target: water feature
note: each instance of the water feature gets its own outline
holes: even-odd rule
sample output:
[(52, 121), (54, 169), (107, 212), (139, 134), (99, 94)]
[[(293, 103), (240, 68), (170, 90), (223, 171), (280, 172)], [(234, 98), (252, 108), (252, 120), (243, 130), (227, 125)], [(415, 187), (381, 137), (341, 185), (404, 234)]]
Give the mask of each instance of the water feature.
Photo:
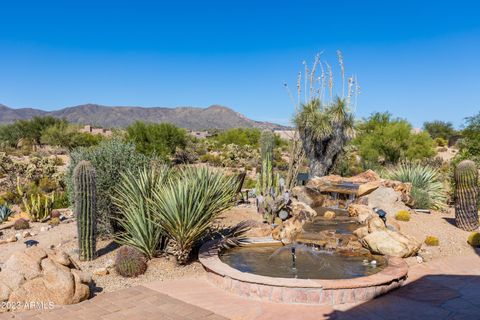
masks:
[(272, 277), (307, 279), (348, 279), (371, 275), (384, 269), (387, 265), (386, 259), (380, 256), (346, 256), (337, 254), (327, 250), (322, 250), (315, 246), (300, 244), (292, 244), (281, 247), (273, 245), (251, 246), (239, 247), (223, 252), (220, 256), (220, 260), (230, 266), (243, 272)]

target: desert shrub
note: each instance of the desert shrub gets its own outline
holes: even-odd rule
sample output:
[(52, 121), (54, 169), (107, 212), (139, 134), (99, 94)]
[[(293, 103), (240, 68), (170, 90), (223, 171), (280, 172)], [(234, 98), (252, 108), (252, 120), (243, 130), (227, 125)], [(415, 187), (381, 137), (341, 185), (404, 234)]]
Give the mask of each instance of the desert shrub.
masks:
[(172, 155), (174, 154), (177, 148), (182, 149), (186, 147), (188, 139), (186, 130), (179, 128), (172, 124), (168, 123), (162, 123), (158, 124), (152, 123), (146, 123), (138, 121), (128, 126), (126, 130), (126, 139), (127, 141), (135, 144), (137, 151), (146, 155), (152, 156), (154, 155), (166, 160)]
[(14, 229), (17, 230), (22, 230), (30, 228), (30, 226), (28, 220), (24, 219), (25, 218), (20, 218), (14, 222)]
[[(448, 145), (448, 141), (443, 138), (437, 137), (439, 138), (435, 138), (435, 140), (434, 140), (437, 147), (443, 147), (447, 147)], [(448, 149), (445, 148), (444, 152), (445, 151)]]
[(430, 166), (417, 163), (403, 163), (387, 170), (384, 174), (386, 178), (403, 182), (407, 182), (412, 184), (412, 195), (415, 200), (415, 206), (418, 208), (440, 209), (445, 206), (447, 198), (446, 188), (444, 184), (440, 179), (440, 175), (438, 170)]
[(1, 204), (0, 207), (0, 223), (4, 222), (5, 221), (11, 216), (13, 215), (13, 212), (9, 206), (5, 204)]
[(191, 164), (195, 162), (198, 158), (197, 154), (193, 148), (187, 148), (183, 149), (177, 148), (174, 155), (172, 160), (173, 164)]
[(433, 140), (426, 132), (416, 133), (412, 132), (412, 125), (405, 120), (393, 118), (391, 114), (387, 113), (375, 113), (359, 124), (357, 130), (359, 135), (352, 142), (358, 149), (359, 154), (364, 161), (379, 162), (379, 161), (391, 164), (395, 164), (402, 160), (418, 160), (432, 157), (435, 153)]
[(23, 204), (24, 208), (29, 216), (30, 220), (34, 222), (38, 221), (42, 221), (50, 216), (53, 206), (54, 198), (54, 194), (47, 195), (38, 193), (36, 194), (30, 194), (30, 196), (25, 196), (23, 200)]
[(46, 129), (53, 126), (61, 124), (66, 124), (66, 120), (59, 119), (49, 116), (43, 117), (35, 117), (30, 120), (18, 120), (11, 124), (0, 126), (0, 141), (12, 147), (16, 147), (20, 143), (23, 147), (27, 147), (30, 145), (40, 144), (41, 136)]
[(153, 193), (164, 186), (169, 174), (168, 167), (150, 168), (145, 167), (139, 172), (128, 171), (122, 175), (121, 180), (115, 189), (115, 194), (113, 201), (119, 209), (118, 225), (124, 230), (115, 236), (118, 243), (136, 248), (141, 252), (149, 259), (153, 258), (162, 243), (161, 239), (162, 235), (161, 227), (153, 222), (153, 218), (150, 201), (152, 201)]
[(64, 191), (59, 191), (54, 193), (54, 199), (52, 207), (52, 209), (59, 209), (68, 208), (69, 206), (69, 202), (68, 193)]
[(454, 168), (459, 163), (464, 160), (471, 160), (475, 162), (479, 167), (480, 163), (480, 113), (471, 117), (466, 118), (465, 127), (461, 133), (463, 138), (459, 140), (457, 144), (460, 150), (453, 160), (452, 165)]
[(99, 145), (89, 148), (77, 148), (71, 154), (71, 159), (66, 178), (67, 188), (71, 205), (73, 205), (73, 170), (78, 163), (83, 160), (90, 161), (96, 171), (97, 193), (97, 206), (98, 234), (101, 236), (113, 235), (114, 232), (120, 230), (117, 222), (118, 214), (118, 210), (111, 200), (115, 192), (115, 188), (119, 183), (121, 179), (122, 173), (129, 171), (135, 172), (144, 167), (148, 162), (148, 158), (136, 151), (134, 145), (130, 143), (125, 143), (118, 139), (103, 140)]
[(218, 146), (222, 146), (232, 144), (234, 144), (238, 146), (242, 146), (249, 145), (253, 147), (258, 147), (261, 132), (259, 129), (245, 128), (234, 128), (219, 133), (215, 136), (211, 138), (215, 141)]
[(427, 236), (424, 242), (425, 242), (426, 245), (431, 246), (439, 246), (439, 241), (438, 237), (434, 236)]
[(402, 211), (397, 212), (395, 216), (395, 219), (399, 221), (409, 221), (411, 216), (409, 212), (405, 210), (400, 210)]
[(147, 269), (147, 262), (145, 256), (141, 252), (136, 249), (132, 247), (127, 246), (123, 246), (119, 248), (116, 254), (115, 265), (115, 269), (118, 274), (124, 277), (136, 277), (145, 273)]
[(49, 127), (42, 132), (41, 140), (42, 144), (61, 147), (71, 150), (78, 147), (87, 147), (96, 145), (104, 138), (100, 135), (87, 133), (85, 132), (79, 132), (78, 127), (70, 125), (67, 123), (60, 123)]
[(203, 167), (190, 167), (182, 170), (174, 177), (169, 179), (164, 187), (154, 192), (152, 206), (156, 222), (164, 231), (170, 240), (169, 249), (176, 258), (178, 263), (186, 263), (193, 247), (207, 232), (212, 223), (219, 215), (223, 211), (231, 207), (234, 203), (238, 182), (237, 176), (228, 176), (223, 172)]
[(480, 233), (475, 231), (476, 232), (473, 232), (468, 236), (467, 243), (474, 247), (480, 247)]
[(49, 225), (54, 226), (58, 226), (61, 222), (60, 218), (58, 217), (53, 217), (55, 218), (51, 218), (48, 222)]
[(445, 141), (445, 144), (439, 146), (445, 146), (448, 144), (448, 140), (453, 136), (457, 133), (456, 132), (451, 122), (437, 121), (433, 121), (431, 122), (425, 122), (423, 126), (424, 130), (435, 140), (440, 138), (443, 141)]
[(220, 156), (215, 154), (208, 153), (204, 155), (203, 155), (199, 158), (200, 162), (205, 163), (207, 163), (213, 166), (221, 166), (222, 164), (222, 160)]

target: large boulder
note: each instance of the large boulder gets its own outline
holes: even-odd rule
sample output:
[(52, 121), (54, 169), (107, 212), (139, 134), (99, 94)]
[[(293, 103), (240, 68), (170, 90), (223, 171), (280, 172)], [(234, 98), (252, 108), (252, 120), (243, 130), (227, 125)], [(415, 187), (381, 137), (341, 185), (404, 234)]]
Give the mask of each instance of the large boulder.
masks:
[(365, 196), (368, 200), (368, 207), (373, 208), (377, 207), (382, 209), (387, 213), (387, 217), (393, 217), (398, 211), (403, 210), (410, 211), (410, 209), (402, 200), (402, 193), (391, 188), (382, 186), (377, 189), (371, 193)]
[(317, 212), (308, 205), (305, 203), (292, 199), (290, 206), (291, 210), (291, 215), (294, 217), (298, 217), (302, 219), (300, 220), (306, 221), (310, 221), (317, 216)]
[(303, 186), (297, 186), (292, 189), (291, 193), (293, 197), (297, 199), (299, 201), (304, 203), (313, 208), (319, 207), (323, 205), (326, 198), (326, 196), (321, 194), (318, 190), (309, 187)]
[(366, 205), (358, 204), (351, 204), (348, 208), (348, 210), (349, 216), (353, 217), (357, 217), (357, 219), (359, 223), (363, 224), (372, 217), (377, 216), (378, 216), (373, 210), (372, 208)]
[(306, 221), (300, 217), (294, 216), (276, 227), (272, 232), (272, 238), (280, 241), (284, 244), (289, 244), (295, 242), (298, 236), (303, 230), (303, 225)]
[(390, 256), (406, 258), (417, 254), (421, 246), (421, 244), (413, 238), (391, 230), (377, 230), (377, 231), (370, 233), (361, 239), (360, 240), (363, 246), (373, 253)]
[(32, 247), (20, 252), (14, 253), (5, 263), (0, 273), (0, 302), (7, 301), (13, 305), (24, 305), (33, 301), (40, 303), (52, 303), (56, 305), (61, 305), (77, 303), (87, 299), (90, 295), (89, 284), (91, 280), (91, 276), (87, 273), (81, 272), (69, 255), (63, 252), (54, 250), (45, 250), (39, 247)]
[(297, 201), (294, 198), (290, 204), (291, 212), (292, 217), (285, 221), (281, 224), (276, 227), (272, 232), (272, 236), (274, 239), (282, 241), (282, 243), (287, 244), (294, 242), (299, 234), (303, 231), (303, 225), (307, 222), (311, 221), (317, 216), (317, 212), (305, 203)]

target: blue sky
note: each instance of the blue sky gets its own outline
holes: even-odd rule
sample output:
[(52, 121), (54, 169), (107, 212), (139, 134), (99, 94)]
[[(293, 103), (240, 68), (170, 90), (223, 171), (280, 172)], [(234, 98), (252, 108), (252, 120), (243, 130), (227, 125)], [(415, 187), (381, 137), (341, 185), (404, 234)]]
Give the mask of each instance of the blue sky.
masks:
[(388, 111), (411, 122), (418, 127), (426, 120), (447, 120), (460, 127), (464, 118), (480, 111), (480, 5), (472, 1), (257, 1), (244, 0), (202, 1), (0, 1), (0, 102), (11, 107), (34, 107), (49, 110), (90, 102), (108, 105), (165, 106), (195, 106), (204, 107), (214, 104), (226, 105), (254, 119), (288, 123), (293, 113), (293, 107), (283, 86), (285, 82), (295, 88), (297, 72), (301, 70), (303, 60), (311, 61), (317, 52), (324, 51), (323, 58), (335, 65), (335, 50), (343, 50), (347, 74), (356, 73), (363, 91), (358, 100), (357, 117), (364, 117), (375, 111)]

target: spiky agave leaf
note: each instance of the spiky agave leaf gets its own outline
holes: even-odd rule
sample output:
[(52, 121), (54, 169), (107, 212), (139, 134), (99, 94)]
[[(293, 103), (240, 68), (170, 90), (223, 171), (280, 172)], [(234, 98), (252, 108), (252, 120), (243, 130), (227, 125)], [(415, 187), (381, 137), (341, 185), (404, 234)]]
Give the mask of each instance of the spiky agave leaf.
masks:
[(412, 184), (412, 195), (418, 194), (423, 198), (426, 194), (428, 198), (426, 202), (430, 204), (430, 209), (441, 209), (446, 205), (447, 197), (445, 186), (440, 179), (438, 170), (430, 166), (416, 163), (405, 162), (387, 170), (384, 174), (386, 178), (403, 182), (408, 182)]
[(135, 248), (142, 252), (149, 259), (153, 258), (161, 242), (162, 230), (160, 226), (153, 222), (152, 212), (149, 201), (153, 197), (153, 193), (163, 187), (170, 173), (170, 169), (166, 167), (155, 167), (149, 168), (145, 167), (138, 172), (129, 171), (123, 174), (120, 184), (115, 189), (115, 196), (113, 199), (114, 204), (119, 208), (121, 214), (117, 221), (124, 231), (120, 233), (116, 236), (116, 241), (121, 244), (130, 246)]
[(173, 252), (179, 263), (185, 263), (188, 259), (189, 254), (197, 241), (203, 237), (213, 222), (221, 212), (233, 206), (239, 180), (234, 176), (228, 176), (222, 172), (202, 167), (190, 167), (182, 170), (178, 174), (178, 178), (169, 180), (164, 188), (155, 191), (151, 203), (157, 224), (161, 226), (171, 240)]

